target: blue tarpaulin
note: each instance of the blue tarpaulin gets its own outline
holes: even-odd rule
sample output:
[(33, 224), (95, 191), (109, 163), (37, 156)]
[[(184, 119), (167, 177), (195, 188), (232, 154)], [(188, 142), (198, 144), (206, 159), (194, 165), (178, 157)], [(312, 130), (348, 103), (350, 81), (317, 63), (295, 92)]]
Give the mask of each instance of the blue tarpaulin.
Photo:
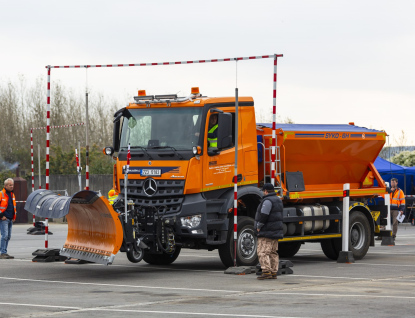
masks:
[(415, 167), (406, 167), (395, 164), (386, 160), (382, 158), (378, 157), (375, 161), (374, 165), (380, 174), (383, 180), (390, 183), (391, 178), (398, 178), (398, 186), (403, 190), (406, 195), (415, 194), (414, 190), (415, 180)]

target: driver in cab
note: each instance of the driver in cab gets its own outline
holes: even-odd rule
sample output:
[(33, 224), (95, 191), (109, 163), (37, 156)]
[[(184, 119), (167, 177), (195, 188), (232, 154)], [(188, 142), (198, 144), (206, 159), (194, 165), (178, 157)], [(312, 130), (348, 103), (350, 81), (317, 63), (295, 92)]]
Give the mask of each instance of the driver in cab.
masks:
[(217, 148), (217, 137), (218, 119), (218, 115), (216, 114), (212, 114), (209, 119), (208, 134), (208, 147), (213, 147)]

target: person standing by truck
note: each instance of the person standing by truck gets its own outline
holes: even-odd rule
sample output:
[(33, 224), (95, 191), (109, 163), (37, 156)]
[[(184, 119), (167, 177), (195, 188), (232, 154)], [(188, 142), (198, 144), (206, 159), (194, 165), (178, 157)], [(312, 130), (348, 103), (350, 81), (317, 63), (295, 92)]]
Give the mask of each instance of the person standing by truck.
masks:
[(263, 187), (264, 196), (261, 203), (258, 207), (255, 218), (255, 228), (257, 229), (258, 243), (257, 252), (262, 271), (261, 275), (256, 278), (260, 280), (269, 279), (277, 279), (277, 274), (279, 262), (278, 249), (278, 239), (283, 238), (283, 204), (280, 198), (276, 194), (274, 187), (271, 183), (265, 183)]
[(13, 259), (14, 257), (7, 254), (8, 243), (11, 237), (12, 226), (16, 218), (16, 205), (15, 196), (13, 192), (14, 187), (14, 183), (13, 179), (9, 178), (5, 180), (3, 189), (0, 193), (0, 221), (1, 243), (1, 251), (0, 259)]
[(405, 209), (405, 196), (403, 191), (399, 188), (398, 187), (398, 181), (396, 178), (392, 178), (391, 181), (390, 207), (393, 225), (392, 232), (393, 240), (394, 238), (395, 240), (398, 229), (398, 222), (397, 218), (398, 216), (403, 214)]

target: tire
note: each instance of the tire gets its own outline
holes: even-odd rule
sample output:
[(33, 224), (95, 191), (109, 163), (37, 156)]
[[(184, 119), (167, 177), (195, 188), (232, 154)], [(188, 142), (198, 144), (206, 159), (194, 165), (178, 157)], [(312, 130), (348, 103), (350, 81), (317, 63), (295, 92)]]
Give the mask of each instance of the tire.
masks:
[[(258, 264), (257, 247), (257, 238), (254, 227), (254, 219), (247, 217), (238, 217), (237, 262), (237, 266), (255, 266)], [(233, 218), (229, 218), (229, 228), (227, 240), (225, 244), (219, 246), (218, 250), (220, 258), (225, 267), (230, 267), (234, 265), (234, 246), (233, 231), (231, 230), (233, 227)]]
[(181, 247), (176, 246), (175, 252), (172, 254), (165, 254), (167, 253), (159, 254), (152, 254), (145, 251), (144, 250), (143, 256), (143, 260), (147, 263), (153, 265), (169, 265), (173, 263), (178, 257), (180, 253), (181, 249)]
[[(370, 226), (368, 220), (363, 213), (358, 211), (355, 211), (350, 214), (349, 227), (349, 251), (351, 251), (355, 260), (360, 260), (366, 255), (370, 245)], [(324, 253), (328, 258), (333, 260), (337, 260), (340, 252), (342, 249), (342, 238), (337, 238), (335, 239), (330, 239), (321, 241), (321, 246)]]
[(278, 246), (278, 253), (279, 257), (292, 257), (296, 255), (299, 250), (301, 246), (301, 242), (280, 242)]
[(140, 247), (138, 252), (133, 248), (131, 248), (130, 251), (129, 251), (126, 253), (127, 257), (128, 260), (133, 263), (137, 263), (140, 262), (143, 258), (143, 254), (144, 254), (142, 249)]
[(369, 221), (362, 212), (355, 212), (351, 213), (350, 217), (349, 236), (349, 249), (353, 254), (354, 260), (360, 260), (366, 255), (370, 245), (370, 233), (371, 233)]
[(337, 238), (333, 239), (329, 239), (321, 241), (321, 245), (323, 252), (327, 258), (328, 258), (332, 260), (337, 260), (339, 256), (339, 254), (342, 248), (342, 243), (341, 238)]

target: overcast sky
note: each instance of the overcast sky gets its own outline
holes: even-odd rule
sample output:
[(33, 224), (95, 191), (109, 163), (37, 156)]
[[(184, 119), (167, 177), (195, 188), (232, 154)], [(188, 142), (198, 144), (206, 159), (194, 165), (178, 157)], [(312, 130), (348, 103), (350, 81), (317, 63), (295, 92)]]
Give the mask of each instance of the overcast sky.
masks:
[[(285, 54), (278, 60), (277, 111), (282, 119), (289, 117), (296, 123), (346, 124), (352, 121), (357, 125), (383, 130), (391, 135), (390, 142), (398, 138), (404, 129), (408, 145), (415, 145), (415, 1), (368, 1), (362, 0), (334, 1), (244, 1), (187, 1), (183, 0), (139, 1), (87, 1), (39, 1), (0, 0), (0, 81), (14, 80), (22, 73), (29, 83), (40, 77), (46, 78), (45, 65), (110, 64), (191, 60), (274, 54)], [(90, 93), (100, 93), (120, 101), (121, 108), (136, 95), (138, 89), (146, 89), (148, 94), (178, 93), (183, 96), (189, 94), (191, 86), (199, 86), (202, 93), (209, 96), (232, 96), (237, 83), (240, 96), (253, 96), (258, 114), (264, 115), (272, 112), (272, 90), (273, 64), (271, 59), (210, 64), (98, 69), (80, 70), (53, 69), (51, 79), (80, 92), (84, 92), (87, 81)]]

